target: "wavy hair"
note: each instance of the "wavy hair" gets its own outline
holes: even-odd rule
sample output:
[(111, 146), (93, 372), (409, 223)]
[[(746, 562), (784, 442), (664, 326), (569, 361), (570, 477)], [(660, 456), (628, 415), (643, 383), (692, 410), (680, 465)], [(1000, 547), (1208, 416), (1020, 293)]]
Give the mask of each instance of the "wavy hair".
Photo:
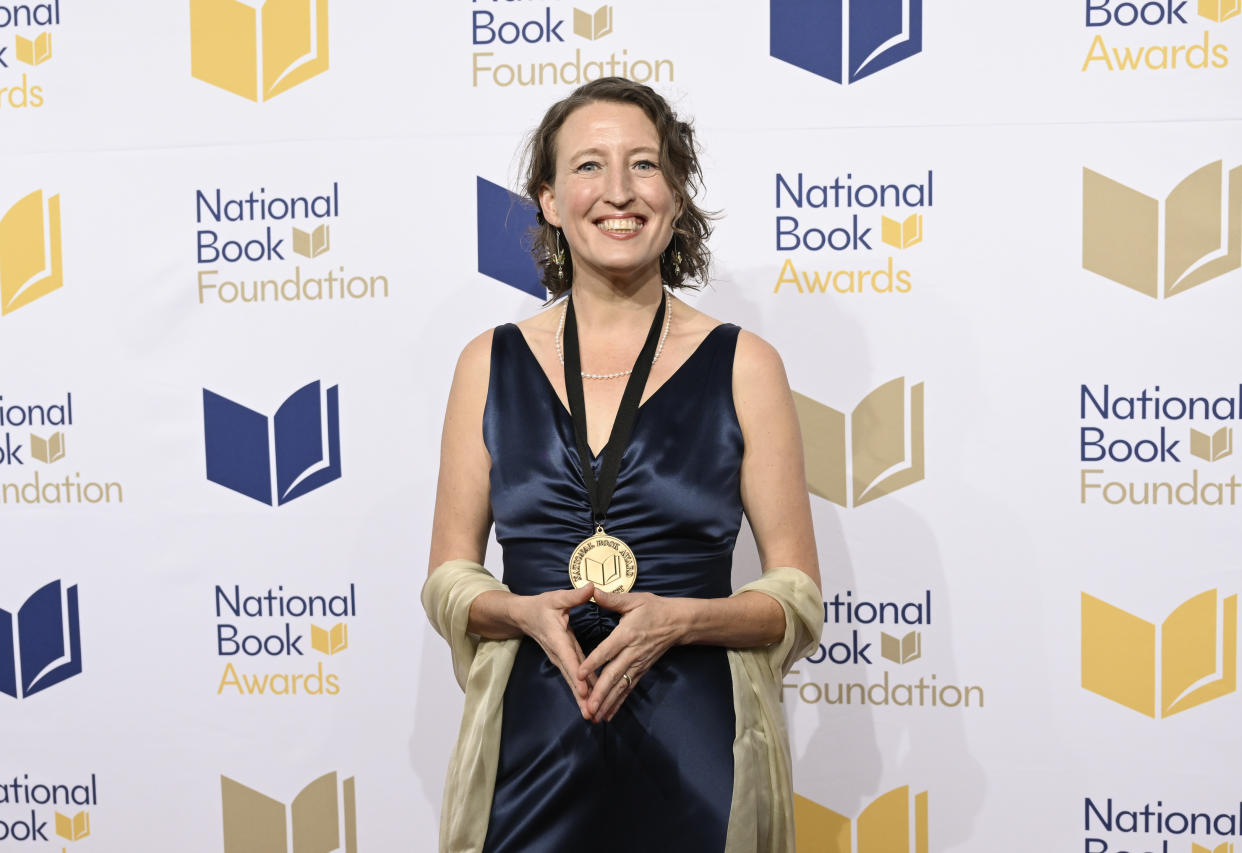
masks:
[(556, 136), (570, 114), (579, 108), (598, 101), (637, 105), (652, 122), (660, 140), (659, 167), (678, 203), (680, 212), (673, 224), (675, 251), (680, 253), (679, 271), (675, 272), (672, 252), (666, 251), (660, 255), (660, 271), (663, 282), (671, 288), (697, 288), (707, 280), (711, 254), (705, 242), (712, 232), (711, 221), (717, 214), (702, 210), (693, 200), (703, 190), (703, 177), (698, 158), (698, 147), (691, 124), (678, 118), (666, 100), (649, 87), (620, 77), (604, 77), (585, 84), (549, 108), (540, 124), (530, 135), (522, 157), (523, 191), (535, 207), (537, 224), (531, 233), (531, 252), (540, 270), (542, 283), (550, 293), (550, 302), (568, 291), (573, 278), (573, 258), (565, 244), (564, 277), (558, 277), (556, 261), (559, 230), (546, 221), (542, 214), (539, 195), (544, 186), (552, 184), (555, 178)]

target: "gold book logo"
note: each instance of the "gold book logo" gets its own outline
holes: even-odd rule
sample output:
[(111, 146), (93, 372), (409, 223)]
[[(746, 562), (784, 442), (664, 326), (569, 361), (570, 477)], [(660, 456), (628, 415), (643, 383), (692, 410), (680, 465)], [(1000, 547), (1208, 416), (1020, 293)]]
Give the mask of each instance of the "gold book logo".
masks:
[(34, 434), (30, 435), (31, 454), (36, 460), (49, 464), (59, 460), (65, 456), (65, 440), (63, 432), (57, 431), (49, 438), (45, 439)]
[(1216, 847), (1212, 848), (1196, 843), (1192, 843), (1192, 853), (1234, 853), (1234, 845), (1230, 842), (1223, 842)]
[(922, 242), (923, 238), (923, 216), (917, 213), (907, 217), (903, 222), (886, 216), (882, 216), (881, 229), (881, 239), (885, 243), (899, 249), (905, 249)]
[[(1242, 166), (1232, 169), (1228, 174), (1227, 214), (1223, 202), (1223, 164), (1219, 160), (1194, 171), (1171, 191), (1164, 203), (1163, 223), (1161, 218), (1160, 201), (1084, 167), (1083, 174), (1083, 268), (1156, 299), (1177, 295), (1242, 266)], [(1159, 262), (1163, 229), (1163, 269)]]
[[(331, 772), (311, 782), (294, 798), (289, 809), (281, 802), (221, 775), (224, 835), (224, 853), (300, 853), (304, 851), (331, 851), (342, 850), (346, 853), (357, 853), (357, 833), (354, 777), (349, 777), (338, 785), (337, 772)], [(344, 831), (344, 844), (342, 848), (342, 827)]]
[(36, 66), (50, 59), (52, 54), (51, 41), (51, 32), (44, 32), (33, 39), (28, 39), (21, 36), (16, 36), (16, 56), (19, 61), (29, 65)]
[(78, 841), (90, 835), (90, 817), (88, 811), (81, 811), (71, 817), (56, 811), (55, 816), (56, 835), (71, 841)]
[(603, 5), (592, 14), (574, 7), (573, 26), (575, 34), (589, 40), (596, 40), (610, 34), (613, 30), (613, 10), (611, 5)]
[(315, 625), (311, 625), (311, 648), (329, 656), (348, 649), (348, 637), (347, 624), (341, 621), (328, 630)]
[(329, 69), (329, 29), (327, 0), (190, 0), (191, 37), (191, 68), (193, 77), (256, 102), (265, 101)]
[(293, 231), (292, 246), (295, 253), (308, 258), (315, 258), (330, 250), (330, 233), (328, 224), (322, 224), (310, 232), (294, 227)]
[(612, 555), (598, 561), (588, 557), (584, 557), (585, 567), (585, 575), (588, 581), (599, 586), (606, 585), (620, 578), (624, 564), (620, 556)]
[(1198, 14), (1215, 22), (1224, 22), (1237, 15), (1242, 11), (1242, 0), (1199, 0), (1198, 7)]
[(0, 219), (0, 314), (7, 314), (36, 300), (63, 286), (60, 205), (59, 195), (53, 195), (44, 200), (43, 190), (37, 190), (18, 201)]
[(1190, 452), (1194, 456), (1210, 462), (1216, 461), (1233, 454), (1232, 428), (1222, 427), (1211, 435), (1191, 428)]
[(1235, 692), (1237, 681), (1237, 595), (1229, 596), (1218, 609), (1218, 590), (1208, 590), (1183, 603), (1159, 626), (1082, 592), (1082, 687), (1152, 718), (1167, 717)]
[(796, 834), (796, 853), (929, 853), (928, 816), (928, 793), (924, 791), (914, 795), (912, 809), (909, 787), (901, 786), (879, 797), (863, 810), (855, 821), (799, 795), (795, 795), (794, 807)]
[(921, 631), (911, 631), (903, 637), (898, 637), (881, 632), (881, 657), (901, 665), (921, 658)]
[(924, 388), (921, 382), (910, 387), (907, 395), (905, 377), (899, 377), (880, 386), (863, 398), (848, 419), (845, 413), (822, 404), (811, 398), (795, 392), (794, 399), (803, 439), (808, 487), (812, 493), (841, 506), (859, 506), (924, 479)]

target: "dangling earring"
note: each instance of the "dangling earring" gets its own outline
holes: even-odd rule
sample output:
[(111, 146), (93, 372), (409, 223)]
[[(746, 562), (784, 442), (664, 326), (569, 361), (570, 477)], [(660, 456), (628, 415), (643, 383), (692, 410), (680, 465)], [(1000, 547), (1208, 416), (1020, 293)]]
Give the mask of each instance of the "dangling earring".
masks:
[(560, 231), (558, 228), (555, 233), (556, 235), (556, 253), (551, 257), (557, 268), (557, 276), (558, 280), (564, 281), (564, 272), (565, 252), (561, 246), (560, 237)]
[(673, 242), (673, 253), (672, 257), (673, 269), (673, 273), (675, 277), (680, 277), (681, 273), (681, 268), (682, 256), (677, 246), (677, 237), (674, 233)]

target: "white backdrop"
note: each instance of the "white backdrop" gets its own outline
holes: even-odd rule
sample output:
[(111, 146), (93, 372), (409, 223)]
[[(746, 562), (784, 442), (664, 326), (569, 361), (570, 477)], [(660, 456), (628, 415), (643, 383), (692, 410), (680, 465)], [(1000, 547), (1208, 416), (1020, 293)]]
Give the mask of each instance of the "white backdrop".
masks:
[[(6, 849), (282, 851), (302, 832), (326, 850), (434, 850), (444, 773), (462, 705), (445, 647), (420, 612), (442, 415), (456, 352), (479, 331), (538, 311), (539, 300), (477, 270), (476, 206), (477, 177), (514, 187), (520, 142), (550, 103), (615, 58), (696, 119), (711, 209), (719, 209), (714, 280), (693, 302), (774, 342), (805, 405), (811, 483), (843, 478), (847, 444), (822, 429), (834, 409), (852, 423), (852, 470), (923, 468), (876, 500), (812, 499), (824, 578), (825, 648), (789, 674), (785, 691), (799, 797), (799, 853), (1049, 850), (1219, 852), (1242, 834), (1236, 618), (1240, 507), (1227, 485), (1190, 504), (1112, 502), (1132, 483), (1228, 482), (1242, 472), (1231, 447), (1242, 392), (1236, 320), (1242, 296), (1242, 185), (1230, 194), (1228, 172), (1242, 164), (1242, 20), (1228, 2), (1064, 0), (1046, 4), (759, 2), (736, 9), (694, 0), (610, 3), (610, 31), (576, 34), (570, 0), (417, 4), (267, 0), (261, 11), (270, 85), (288, 63), (317, 73), (256, 101), (191, 75), (192, 40), (210, 78), (253, 63), (255, 10), (239, 1), (0, 3), (0, 449), (0, 610), (0, 773), (0, 846)], [(1087, 210), (1116, 233), (1105, 249), (1162, 260), (1188, 232), (1225, 269), (1195, 289), (1157, 300), (1084, 268), (1084, 168), (1159, 201), (1158, 215), (1130, 204)], [(814, 46), (843, 38), (840, 25), (806, 25), (843, 5), (841, 21), (922, 50), (846, 85), (772, 56), (772, 18)], [(922, 207), (796, 204), (777, 182), (934, 186)], [(197, 200), (335, 196), (333, 216), (206, 223)], [(1089, 401), (1109, 395), (1223, 399), (1212, 419), (1102, 417)], [(305, 492), (273, 506), (207, 478), (209, 468), (288, 487), (284, 467), (325, 469)], [(1164, 439), (1177, 461), (1086, 461), (1082, 429), (1133, 442)], [(198, 283), (296, 278), (303, 298), (224, 301)], [(778, 220), (864, 236), (845, 250), (781, 250)], [(199, 263), (200, 229), (226, 240), (274, 242), (277, 258)], [(1165, 200), (1190, 173), (1221, 160), (1223, 191)], [(899, 249), (882, 241), (882, 219), (921, 216), (921, 239)], [(204, 420), (204, 390), (233, 401), (231, 426), (214, 434)], [(292, 232), (327, 225), (329, 244), (316, 258), (294, 253)], [(309, 298), (328, 274), (366, 279), (350, 298)], [(759, 572), (747, 530), (734, 560), (738, 584)], [(894, 379), (923, 403), (883, 404), (869, 394)], [(242, 635), (276, 636), (262, 655), (225, 654)], [(271, 419), (291, 395), (314, 382), (307, 409)], [(872, 286), (890, 265), (910, 283), (903, 292)], [(339, 626), (335, 646), (312, 647), (312, 629)], [(226, 611), (234, 595), (251, 596), (252, 617)], [(1191, 429), (1208, 435), (1207, 458), (1191, 455)], [(499, 44), (522, 26), (539, 44)], [(222, 776), (248, 789), (226, 805)], [(1126, 485), (1083, 491), (1082, 480)]]

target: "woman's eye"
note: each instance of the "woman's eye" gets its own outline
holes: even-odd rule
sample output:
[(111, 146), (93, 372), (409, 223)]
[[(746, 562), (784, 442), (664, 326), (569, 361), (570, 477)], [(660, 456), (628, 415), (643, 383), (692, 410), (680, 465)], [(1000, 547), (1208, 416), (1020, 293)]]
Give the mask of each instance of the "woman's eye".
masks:
[(639, 171), (653, 171), (658, 170), (658, 165), (652, 161), (646, 160), (635, 162), (634, 168)]
[(573, 171), (576, 172), (590, 172), (597, 171), (600, 167), (600, 163), (593, 161), (587, 161), (575, 167)]

